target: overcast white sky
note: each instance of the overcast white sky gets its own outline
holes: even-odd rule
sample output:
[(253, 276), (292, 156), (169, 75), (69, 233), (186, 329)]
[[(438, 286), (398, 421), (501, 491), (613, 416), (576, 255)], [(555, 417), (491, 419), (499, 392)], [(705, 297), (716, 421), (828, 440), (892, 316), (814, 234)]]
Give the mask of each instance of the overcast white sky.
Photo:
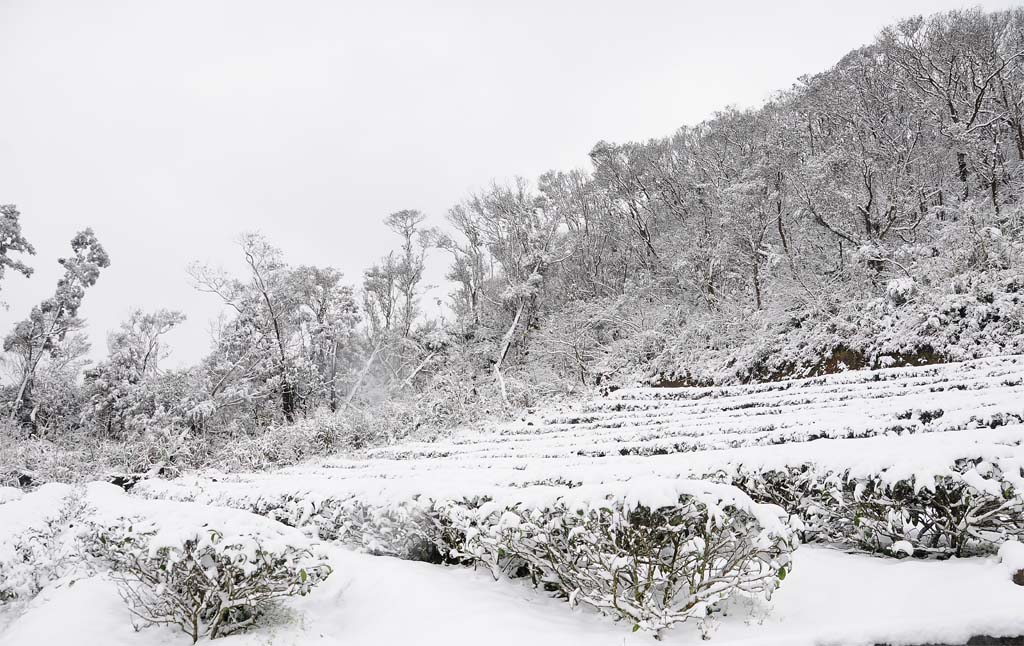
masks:
[[(106, 334), (134, 307), (180, 309), (191, 318), (172, 338), (175, 363), (194, 361), (208, 350), (207, 324), (220, 308), (210, 296), (192, 291), (184, 267), (195, 258), (231, 266), (238, 253), (233, 241), (241, 231), (262, 230), (295, 263), (335, 265), (357, 284), (362, 270), (393, 244), (380, 222), (390, 211), (418, 207), (439, 224), (446, 209), (472, 190), (517, 175), (533, 178), (547, 169), (584, 166), (594, 142), (652, 138), (700, 121), (727, 104), (754, 106), (804, 73), (821, 71), (899, 17), (965, 6), (962, 2), (937, 0), (755, 1), (577, 1), (457, 2), (137, 0), (0, 0), (0, 203), (16, 203), (22, 212), (25, 232), (38, 251), (30, 281), (10, 273), (0, 288), (2, 334), (52, 291), (73, 232), (92, 225), (113, 259), (110, 267), (87, 296), (81, 314), (88, 319), (95, 355), (104, 351)], [(981, 2), (985, 8), (1003, 8), (1013, 2)]]

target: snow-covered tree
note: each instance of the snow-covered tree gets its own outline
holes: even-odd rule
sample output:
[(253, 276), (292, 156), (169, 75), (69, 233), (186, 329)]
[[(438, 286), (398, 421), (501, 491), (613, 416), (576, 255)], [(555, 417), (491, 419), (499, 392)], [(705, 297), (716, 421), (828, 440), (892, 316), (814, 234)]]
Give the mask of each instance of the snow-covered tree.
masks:
[(158, 413), (178, 403), (160, 401), (159, 382), (161, 375), (158, 362), (167, 355), (160, 338), (184, 320), (184, 314), (163, 309), (148, 314), (136, 309), (119, 328), (108, 336), (108, 358), (85, 372), (85, 378), (89, 401), (88, 414), (96, 430), (110, 437), (124, 437), (129, 434), (142, 432), (151, 424)]
[(57, 284), (55, 294), (32, 309), (28, 318), (18, 323), (4, 340), (4, 350), (17, 356), (20, 371), (16, 394), (10, 405), (8, 421), (34, 427), (36, 410), (32, 394), (33, 381), (38, 367), (44, 356), (51, 355), (56, 347), (71, 332), (81, 328), (82, 322), (77, 316), (87, 289), (97, 282), (101, 270), (109, 266), (109, 257), (91, 229), (85, 229), (74, 236), (71, 242), (72, 256), (58, 260), (64, 268), (64, 274)]
[(32, 255), (36, 254), (34, 248), (25, 238), (22, 233), (21, 224), (19, 220), (20, 214), (16, 207), (11, 204), (0, 204), (0, 280), (4, 277), (6, 271), (10, 269), (27, 277), (33, 273), (32, 268), (24, 264), (21, 260), (11, 257), (13, 253)]
[(565, 258), (566, 250), (562, 243), (559, 215), (546, 204), (545, 198), (531, 191), (526, 180), (519, 178), (512, 185), (504, 186), (495, 184), (487, 190), (473, 196), (452, 210), (448, 219), (464, 239), (487, 251), (488, 261), (501, 269), (496, 275), (500, 283), (493, 285), (491, 294), (484, 295), (491, 304), (491, 321), (504, 329), (494, 356), (493, 373), (499, 385), (503, 401), (510, 404), (503, 374), (504, 363), (515, 343), (525, 344), (530, 330), (539, 312), (545, 290), (545, 277)]
[[(352, 290), (341, 283), (341, 273), (333, 269), (304, 266), (294, 268), (285, 263), (281, 251), (260, 235), (250, 234), (242, 237), (241, 246), (246, 268), (244, 277), (236, 278), (221, 270), (198, 264), (191, 267), (190, 272), (198, 289), (217, 295), (231, 310), (215, 327), (215, 347), (202, 369), (204, 385), (198, 398), (206, 415), (212, 410), (247, 411), (252, 423), (265, 424), (281, 419), (292, 423), (301, 409), (323, 405), (337, 408), (342, 377), (349, 373), (352, 330), (357, 319)], [(273, 397), (278, 405), (267, 407)]]

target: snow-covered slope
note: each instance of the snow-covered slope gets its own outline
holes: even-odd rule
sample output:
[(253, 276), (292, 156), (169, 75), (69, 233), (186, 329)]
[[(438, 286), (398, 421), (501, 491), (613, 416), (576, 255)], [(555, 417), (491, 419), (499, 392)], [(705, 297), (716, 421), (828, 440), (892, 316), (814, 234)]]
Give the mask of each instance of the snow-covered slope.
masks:
[[(444, 442), (402, 444), (268, 473), (211, 474), (138, 485), (139, 496), (182, 500), (180, 509), (225, 505), (272, 515), (302, 526), (328, 501), (353, 501), (386, 509), (413, 501), (490, 500), (489, 505), (543, 505), (556, 498), (567, 508), (593, 508), (609, 498), (658, 507), (685, 494), (704, 495), (726, 485), (694, 484), (702, 480), (726, 480), (738, 473), (807, 468), (817, 472), (932, 488), (937, 480), (954, 480), (998, 499), (1024, 491), (1024, 357), (1006, 357), (957, 364), (863, 372), (742, 387), (699, 389), (629, 389), (579, 405), (535, 412), (509, 424), (460, 432)], [(720, 644), (876, 644), (964, 643), (970, 635), (1024, 635), (1024, 588), (1011, 583), (1011, 565), (994, 556), (944, 560), (896, 560), (808, 544), (795, 552), (793, 568), (770, 602), (749, 597), (733, 598), (716, 620), (679, 624), (663, 635), (666, 643), (700, 643), (703, 631)], [(226, 638), (224, 644), (465, 644), (619, 644), (650, 643), (650, 636), (584, 608), (573, 608), (518, 579), (493, 580), (489, 569), (427, 564), (355, 553), (339, 544), (326, 549), (335, 574), (306, 598), (288, 601), (278, 617), (247, 633)], [(0, 609), (0, 646), (26, 643), (140, 645), (188, 643), (165, 627), (133, 632), (113, 584), (101, 576), (72, 584), (65, 579), (45, 588), (34, 600)], [(25, 510), (52, 505), (53, 489), (23, 495), (0, 490), (0, 502)], [(733, 502), (752, 511), (763, 526), (772, 524), (771, 510)], [(282, 516), (275, 503), (287, 498), (294, 509)]]
[(443, 442), (402, 444), (373, 450), (362, 458), (332, 458), (271, 473), (214, 475), (147, 485), (164, 497), (209, 498), (223, 494), (256, 496), (296, 491), (377, 499), (400, 499), (419, 494), (433, 496), (496, 495), (531, 484), (554, 482), (598, 484), (645, 477), (697, 477), (742, 465), (775, 467), (811, 463), (827, 469), (872, 473), (895, 468), (892, 474), (943, 473), (957, 457), (1013, 457), (1024, 433), (1024, 357), (1014, 356), (956, 364), (857, 372), (742, 387), (622, 390), (602, 399), (554, 411), (539, 411), (516, 422), (483, 430), (465, 430)]

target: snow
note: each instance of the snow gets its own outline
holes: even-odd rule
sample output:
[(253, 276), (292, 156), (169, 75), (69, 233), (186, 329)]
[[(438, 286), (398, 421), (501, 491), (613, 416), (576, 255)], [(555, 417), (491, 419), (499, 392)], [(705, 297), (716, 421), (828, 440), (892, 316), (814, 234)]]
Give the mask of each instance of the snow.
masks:
[[(545, 458), (537, 456), (525, 464), (493, 459), (483, 466), (460, 465), (456, 459), (432, 459), (373, 461), (348, 468), (294, 468), (278, 474), (252, 474), (148, 483), (139, 490), (156, 495), (195, 499), (232, 506), (234, 501), (293, 493), (315, 500), (341, 496), (371, 503), (406, 501), (420, 495), (436, 499), (459, 499), (468, 495), (486, 495), (498, 500), (516, 502), (546, 492), (551, 496), (583, 496), (594, 489), (552, 487), (541, 490), (528, 484), (561, 478), (618, 491), (636, 501), (654, 504), (665, 499), (668, 480), (680, 478), (700, 478), (720, 471), (730, 473), (741, 467), (757, 471), (812, 464), (821, 471), (848, 472), (854, 477), (882, 474), (884, 483), (914, 477), (921, 482), (952, 475), (951, 466), (957, 459), (981, 459), (1004, 466), (1003, 472), (1013, 479), (1013, 465), (1021, 465), (1024, 424), (980, 432), (976, 430), (843, 440), (831, 440), (642, 457), (630, 456)], [(624, 480), (635, 484), (624, 489)]]
[(1009, 571), (1011, 575), (1020, 571), (1024, 571), (1024, 543), (1017, 541), (1007, 541), (1001, 547), (999, 553), (999, 557), (1005, 568)]
[(4, 487), (0, 486), (0, 504), (17, 500), (21, 498), (23, 494), (22, 490), (12, 487)]
[(0, 507), (0, 550), (11, 545), (12, 541), (31, 529), (39, 529), (48, 518), (55, 516), (67, 496), (78, 495), (89, 508), (88, 520), (97, 523), (111, 523), (122, 517), (141, 518), (157, 532), (150, 544), (156, 547), (177, 546), (187, 537), (196, 533), (197, 529), (212, 527), (223, 533), (225, 542), (235, 541), (258, 533), (268, 549), (303, 541), (306, 537), (302, 532), (266, 518), (236, 509), (163, 500), (146, 499), (125, 494), (123, 490), (111, 484), (96, 482), (80, 488), (62, 484), (47, 484), (34, 491)]
[(109, 523), (121, 517), (141, 517), (156, 533), (149, 541), (151, 553), (164, 547), (177, 548), (186, 540), (199, 535), (202, 541), (210, 541), (209, 531), (201, 531), (205, 528), (216, 529), (221, 535), (220, 543), (225, 545), (240, 544), (253, 551), (256, 547), (252, 536), (259, 536), (261, 547), (268, 551), (275, 551), (289, 545), (296, 546), (307, 542), (307, 536), (300, 531), (264, 517), (236, 509), (208, 505), (190, 504), (176, 501), (145, 499), (125, 494), (122, 489), (107, 483), (92, 483), (86, 486), (85, 502), (95, 511), (89, 516), (94, 522)]
[[(287, 646), (306, 644), (349, 646), (365, 644), (459, 646), (486, 642), (491, 646), (650, 645), (652, 638), (583, 608), (572, 608), (516, 581), (494, 582), (486, 571), (417, 563), (329, 548), (334, 575), (307, 597), (294, 600), (270, 623), (220, 641), (225, 646)], [(980, 633), (997, 636), (1024, 634), (1024, 588), (1011, 584), (996, 559), (956, 559), (944, 562), (881, 559), (804, 546), (798, 564), (768, 605), (737, 609), (722, 619), (710, 643), (719, 646), (809, 646), (823, 643), (872, 644), (884, 641), (891, 644), (952, 643)], [(6, 630), (0, 629), (0, 646), (21, 646), (26, 643), (92, 646), (160, 646), (189, 643), (187, 638), (167, 627), (150, 627), (136, 633), (112, 583), (99, 576), (49, 588), (27, 606), (16, 611)], [(665, 635), (666, 644), (701, 644), (698, 625), (685, 624)]]
[(49, 483), (40, 487), (29, 495), (10, 496), (8, 502), (0, 507), (0, 536), (14, 536), (40, 523), (58, 507), (63, 499), (75, 489), (71, 486), (57, 483)]
[[(735, 488), (709, 481), (710, 476), (809, 466), (819, 472), (878, 477), (885, 485), (912, 477), (916, 488), (930, 488), (939, 477), (958, 478), (977, 490), (1002, 496), (1001, 482), (1024, 492), (1024, 357), (1004, 357), (952, 365), (889, 369), (742, 387), (620, 390), (603, 399), (533, 413), (510, 424), (462, 431), (438, 443), (407, 443), (268, 473), (222, 474), (213, 472), (174, 480), (142, 482), (130, 497), (111, 485), (92, 484), (80, 493), (100, 521), (136, 515), (154, 524), (157, 544), (173, 545), (200, 527), (214, 527), (241, 537), (255, 531), (282, 545), (310, 540), (305, 532), (245, 511), (285, 496), (293, 500), (295, 522), (303, 526), (328, 499), (383, 505), (491, 497), (476, 513), (561, 504), (570, 509), (589, 507), (611, 497), (631, 504), (663, 505), (689, 494), (711, 507), (730, 506), (747, 509), (767, 532), (782, 531), (781, 508), (755, 504)], [(693, 644), (709, 633), (718, 645), (907, 644), (964, 642), (970, 635), (1024, 635), (1024, 587), (1012, 584), (1012, 573), (1024, 567), (1024, 543), (1005, 543), (996, 557), (932, 561), (914, 560), (911, 544), (898, 540), (889, 549), (898, 559), (847, 553), (816, 546), (801, 546), (793, 555), (793, 568), (770, 601), (729, 600), (726, 614), (704, 622), (688, 622), (665, 632), (664, 643)], [(223, 638), (226, 646), (306, 644), (475, 644), (485, 637), (488, 644), (650, 644), (652, 637), (583, 607), (572, 608), (519, 580), (493, 580), (489, 568), (449, 567), (374, 557), (329, 544), (323, 547), (335, 572), (307, 597), (289, 599), (279, 614), (247, 633)], [(157, 646), (188, 641), (167, 627), (150, 627), (137, 634), (115, 588), (102, 574), (86, 578), (61, 577), (33, 599), (0, 605), (0, 646), (34, 643)], [(10, 557), (11, 539), (46, 521), (74, 489), (48, 484), (29, 494), (0, 488), (0, 569)], [(971, 460), (973, 468), (953, 470), (957, 460)], [(501, 522), (520, 523), (514, 513)]]
[[(469, 495), (511, 496), (507, 489), (560, 479), (593, 485), (644, 478), (702, 478), (719, 471), (776, 469), (809, 463), (823, 471), (850, 471), (854, 477), (883, 473), (887, 483), (914, 476), (916, 486), (926, 486), (937, 477), (951, 474), (950, 467), (957, 459), (981, 459), (1000, 466), (1009, 475), (1024, 457), (1019, 446), (1024, 437), (1024, 357), (1014, 356), (946, 365), (858, 372), (741, 387), (624, 390), (580, 406), (536, 413), (514, 423), (483, 430), (467, 430), (438, 443), (408, 443), (371, 451), (357, 458), (333, 458), (276, 472), (236, 475), (208, 474), (204, 477), (147, 483), (139, 489), (151, 495), (231, 504), (232, 500), (297, 493), (314, 500), (342, 495), (366, 502), (401, 501), (420, 495), (443, 499)], [(964, 476), (991, 491), (981, 472)]]

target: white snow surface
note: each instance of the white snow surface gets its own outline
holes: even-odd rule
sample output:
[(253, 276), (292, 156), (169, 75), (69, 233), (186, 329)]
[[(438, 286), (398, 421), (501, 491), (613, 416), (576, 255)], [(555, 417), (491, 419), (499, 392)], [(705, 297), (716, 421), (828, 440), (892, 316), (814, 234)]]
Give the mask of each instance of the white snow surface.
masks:
[(0, 487), (0, 504), (20, 499), (24, 493), (21, 490), (13, 487)]
[[(196, 525), (208, 523), (233, 531), (259, 530), (286, 542), (308, 540), (303, 532), (228, 506), (240, 500), (296, 494), (307, 500), (349, 497), (382, 504), (423, 496), (438, 499), (488, 495), (498, 504), (545, 504), (553, 498), (581, 503), (611, 494), (630, 501), (656, 505), (685, 493), (723, 500), (736, 492), (699, 479), (718, 471), (770, 469), (802, 464), (894, 481), (911, 476), (924, 486), (937, 476), (954, 475), (949, 466), (960, 457), (998, 463), (1003, 474), (1024, 490), (1024, 357), (1005, 357), (950, 365), (881, 370), (742, 387), (699, 389), (629, 389), (580, 405), (534, 412), (511, 424), (465, 430), (442, 442), (402, 444), (267, 473), (231, 474), (208, 473), (168, 482), (150, 481), (137, 487), (142, 496), (128, 496), (108, 485), (89, 485), (82, 494), (99, 515), (140, 515), (157, 522), (169, 542)], [(1012, 572), (1024, 566), (1024, 544), (1013, 542), (993, 557), (939, 561), (886, 558), (805, 545), (795, 552), (793, 569), (770, 601), (733, 600), (726, 615), (703, 626), (717, 645), (893, 644), (964, 643), (971, 635), (1024, 635), (1024, 588), (1011, 583)], [(288, 600), (278, 614), (248, 632), (223, 638), (224, 646), (323, 644), (328, 645), (590, 645), (651, 644), (652, 637), (585, 608), (575, 608), (517, 580), (494, 581), (486, 568), (449, 567), (364, 555), (334, 545), (324, 546), (335, 573), (307, 597)], [(101, 574), (87, 577), (80, 573), (49, 585), (34, 599), (0, 605), (0, 646), (55, 645), (151, 646), (189, 643), (188, 638), (164, 626), (135, 631), (113, 584)], [(48, 484), (29, 494), (0, 489), (0, 560), (11, 539), (46, 520), (73, 488)], [(701, 626), (691, 621), (666, 631), (664, 644), (701, 644)], [(992, 486), (974, 470), (957, 476), (982, 489)], [(761, 523), (779, 522), (765, 505)]]
[(1017, 541), (1007, 541), (1001, 547), (999, 553), (999, 557), (1005, 568), (1009, 571), (1011, 575), (1019, 571), (1024, 571), (1024, 543)]

